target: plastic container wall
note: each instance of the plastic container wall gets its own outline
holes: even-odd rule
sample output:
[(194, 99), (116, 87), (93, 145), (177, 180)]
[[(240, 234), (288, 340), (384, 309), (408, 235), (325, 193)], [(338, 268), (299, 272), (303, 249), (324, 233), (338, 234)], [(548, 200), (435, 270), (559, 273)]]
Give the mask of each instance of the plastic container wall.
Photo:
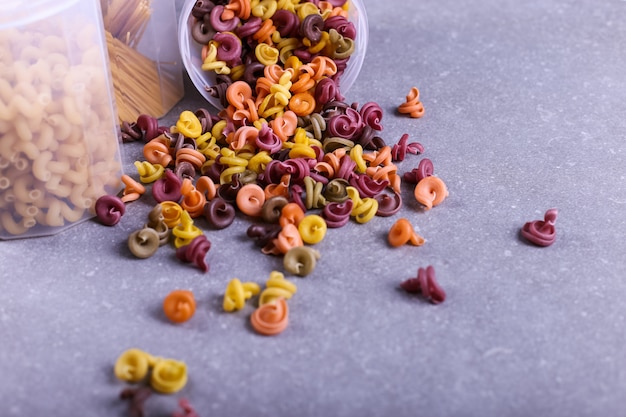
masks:
[[(194, 20), (191, 12), (197, 0), (186, 0), (181, 11), (178, 27), (178, 38), (180, 51), (185, 68), (193, 84), (203, 97), (217, 109), (223, 109), (219, 99), (208, 93), (207, 88), (216, 85), (216, 74), (212, 71), (202, 71), (202, 51), (203, 45), (198, 44), (192, 37), (191, 30)], [(354, 52), (350, 57), (347, 67), (340, 80), (340, 89), (342, 93), (346, 93), (356, 80), (361, 69), (367, 49), (369, 32), (367, 16), (362, 0), (348, 0), (348, 18), (355, 26), (357, 33)]]
[(54, 234), (93, 216), (93, 209), (96, 199), (105, 194), (114, 193), (120, 189), (121, 163), (118, 128), (105, 43), (99, 0), (10, 0), (0, 3), (0, 239), (40, 236)]

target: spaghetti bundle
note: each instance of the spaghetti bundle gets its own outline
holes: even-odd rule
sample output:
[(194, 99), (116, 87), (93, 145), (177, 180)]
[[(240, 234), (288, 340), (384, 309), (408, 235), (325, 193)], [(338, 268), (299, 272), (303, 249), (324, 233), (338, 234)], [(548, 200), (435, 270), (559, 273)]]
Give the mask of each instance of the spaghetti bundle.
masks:
[[(182, 98), (183, 92), (182, 84), (176, 76), (176, 62), (156, 62), (136, 50), (146, 30), (152, 14), (151, 0), (101, 0), (101, 4), (109, 58), (118, 113), (119, 122), (135, 120), (142, 114), (149, 114), (157, 118), (162, 116)], [(171, 70), (162, 67), (167, 65), (171, 66)]]

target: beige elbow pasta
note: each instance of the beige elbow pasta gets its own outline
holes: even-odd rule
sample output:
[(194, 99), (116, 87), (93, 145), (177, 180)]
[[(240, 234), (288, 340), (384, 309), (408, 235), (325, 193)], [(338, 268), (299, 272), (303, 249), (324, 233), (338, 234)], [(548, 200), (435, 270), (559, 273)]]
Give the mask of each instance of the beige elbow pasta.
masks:
[(97, 46), (98, 28), (86, 23), (71, 40), (63, 36), (62, 29), (48, 26), (0, 30), (0, 238), (49, 234), (63, 227), (77, 222), (92, 214), (95, 201), (104, 194), (117, 192), (120, 187), (121, 168), (116, 124), (117, 118), (110, 104), (113, 96), (106, 72), (105, 50)]

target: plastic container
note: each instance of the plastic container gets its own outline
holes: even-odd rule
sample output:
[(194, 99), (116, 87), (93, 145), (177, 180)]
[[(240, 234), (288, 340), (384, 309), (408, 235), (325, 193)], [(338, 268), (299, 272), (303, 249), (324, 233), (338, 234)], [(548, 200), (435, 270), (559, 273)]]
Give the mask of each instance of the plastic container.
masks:
[[(190, 28), (194, 21), (194, 17), (190, 14), (197, 0), (186, 0), (181, 11), (179, 22), (178, 33), (179, 47), (184, 66), (193, 84), (205, 99), (218, 109), (223, 108), (218, 98), (212, 96), (206, 89), (216, 84), (216, 76), (214, 72), (202, 70), (202, 46), (193, 39)], [(355, 50), (349, 59), (347, 67), (340, 80), (340, 90), (344, 95), (356, 80), (361, 69), (367, 49), (369, 32), (366, 12), (362, 0), (348, 0), (349, 7), (348, 12), (348, 19), (354, 24), (357, 31), (355, 42)]]
[(177, 21), (174, 0), (100, 0), (101, 4), (117, 107), (120, 122), (134, 122), (142, 113), (158, 118), (164, 116), (184, 96), (183, 67), (177, 44)]
[(121, 165), (120, 144), (99, 0), (3, 0), (0, 4), (0, 239), (51, 235), (93, 216), (93, 207), (97, 198), (105, 194), (117, 192), (120, 188)]

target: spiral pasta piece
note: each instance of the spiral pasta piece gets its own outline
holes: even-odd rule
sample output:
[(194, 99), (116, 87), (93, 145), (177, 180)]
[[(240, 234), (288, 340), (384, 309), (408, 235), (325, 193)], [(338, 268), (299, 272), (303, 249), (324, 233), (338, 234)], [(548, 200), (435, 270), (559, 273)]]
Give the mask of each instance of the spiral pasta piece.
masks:
[(425, 240), (415, 232), (409, 220), (405, 218), (400, 218), (391, 227), (388, 234), (388, 241), (391, 246), (396, 247), (409, 243), (415, 246), (420, 246), (424, 244)]
[(406, 97), (405, 102), (400, 104), (397, 109), (399, 113), (403, 114), (407, 114), (413, 118), (420, 118), (424, 115), (425, 111), (424, 107), (419, 98), (420, 95), (417, 87), (412, 87), (409, 93)]
[(170, 359), (163, 359), (156, 362), (152, 371), (150, 379), (150, 384), (152, 388), (161, 393), (168, 394), (174, 393), (179, 391), (186, 385), (188, 377), (186, 364), (183, 362)]
[(224, 311), (230, 312), (242, 309), (248, 299), (260, 292), (260, 288), (258, 284), (251, 282), (246, 282), (242, 283), (238, 278), (233, 278), (228, 284), (223, 299), (223, 307)]
[(287, 300), (291, 298), (297, 291), (296, 285), (285, 279), (284, 274), (277, 271), (272, 271), (268, 279), (265, 284), (265, 288), (261, 293), (259, 297), (259, 306), (270, 303), (280, 298)]
[(433, 176), (428, 176), (419, 181), (415, 187), (414, 192), (415, 199), (427, 208), (425, 209), (428, 210), (444, 201), (448, 195), (448, 191), (445, 183), (439, 177)]
[(263, 335), (271, 336), (276, 335), (285, 330), (288, 325), (289, 317), (289, 309), (286, 300), (283, 298), (278, 298), (272, 302), (262, 305), (254, 311), (250, 318), (251, 324), (255, 331)]

